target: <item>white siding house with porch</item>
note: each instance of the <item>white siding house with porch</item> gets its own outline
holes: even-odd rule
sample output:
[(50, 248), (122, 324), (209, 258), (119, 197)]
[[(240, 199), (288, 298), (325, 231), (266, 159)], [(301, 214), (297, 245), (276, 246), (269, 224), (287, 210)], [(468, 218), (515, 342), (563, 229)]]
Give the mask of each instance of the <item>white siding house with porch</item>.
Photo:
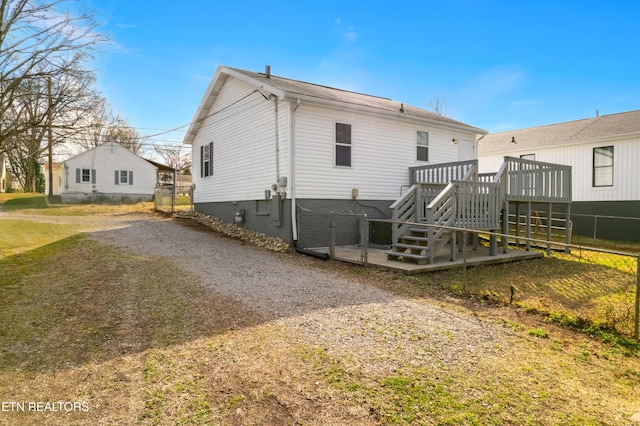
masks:
[[(303, 246), (326, 245), (326, 241), (315, 241), (328, 225), (321, 215), (333, 211), (365, 213), (372, 217), (391, 218), (391, 206), (410, 186), (409, 167), (477, 159), (476, 135), (486, 131), (458, 121), (392, 100), (275, 76), (267, 69), (261, 73), (219, 66), (198, 108), (184, 141), (193, 145), (193, 181), (195, 185), (194, 202), (196, 210), (297, 243), (300, 238)], [(302, 212), (314, 212), (320, 220), (313, 223), (300, 217)]]
[[(596, 230), (598, 238), (640, 241), (640, 173), (638, 165), (640, 161), (640, 110), (599, 116), (567, 122), (490, 134), (483, 137), (479, 142), (480, 172), (493, 170), (502, 163), (504, 155), (543, 162), (551, 162), (572, 166), (572, 211), (573, 232), (578, 235), (593, 236)], [(595, 215), (601, 216), (600, 220), (594, 223)], [(612, 217), (638, 218), (634, 219), (616, 219)]]
[(88, 200), (99, 200), (126, 201), (133, 202), (152, 199), (157, 177), (157, 167), (128, 149), (115, 142), (108, 142), (64, 161), (59, 168), (61, 185), (54, 185), (54, 189), (59, 188), (60, 193), (55, 195), (61, 195), (63, 202), (80, 202)]

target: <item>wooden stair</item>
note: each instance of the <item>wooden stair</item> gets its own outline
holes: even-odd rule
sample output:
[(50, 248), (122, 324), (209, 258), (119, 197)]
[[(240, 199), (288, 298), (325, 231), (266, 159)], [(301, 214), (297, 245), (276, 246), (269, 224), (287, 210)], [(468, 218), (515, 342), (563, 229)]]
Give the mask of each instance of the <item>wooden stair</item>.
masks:
[(452, 241), (452, 232), (444, 232), (431, 248), (429, 245), (429, 240), (428, 233), (431, 231), (427, 228), (416, 227), (409, 229), (407, 234), (400, 237), (398, 242), (393, 243), (391, 250), (386, 252), (388, 260), (393, 260), (414, 263), (421, 265), (434, 263), (432, 262), (437, 252)]

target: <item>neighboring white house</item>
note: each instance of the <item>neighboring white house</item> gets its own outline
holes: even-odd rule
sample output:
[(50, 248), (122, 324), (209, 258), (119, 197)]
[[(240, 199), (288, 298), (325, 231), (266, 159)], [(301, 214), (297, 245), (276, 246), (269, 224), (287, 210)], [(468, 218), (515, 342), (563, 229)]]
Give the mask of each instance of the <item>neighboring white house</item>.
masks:
[[(53, 168), (54, 176), (53, 195), (60, 195), (64, 203), (80, 202), (90, 200), (107, 200), (132, 202), (152, 199), (157, 178), (157, 167), (128, 149), (115, 142), (108, 142), (71, 158)], [(48, 173), (44, 173), (48, 181)]]
[[(270, 67), (260, 73), (219, 66), (199, 106), (185, 138), (186, 143), (192, 144), (194, 196), (195, 209), (296, 243), (304, 227), (305, 246), (313, 246), (313, 226), (327, 228), (326, 212), (367, 213), (370, 217), (391, 218), (390, 206), (410, 185), (409, 167), (477, 159), (476, 136), (487, 131), (397, 101), (270, 75)], [(301, 223), (300, 214), (316, 214), (316, 223)]]
[(572, 201), (571, 209), (574, 234), (592, 236), (596, 231), (598, 238), (640, 241), (640, 220), (617, 220), (601, 217), (596, 224), (594, 218), (581, 215), (595, 215), (640, 218), (640, 173), (638, 165), (640, 161), (640, 110), (638, 110), (573, 121), (484, 135), (479, 142), (479, 156), (480, 172), (492, 171), (502, 163), (505, 156), (570, 165), (572, 169)]

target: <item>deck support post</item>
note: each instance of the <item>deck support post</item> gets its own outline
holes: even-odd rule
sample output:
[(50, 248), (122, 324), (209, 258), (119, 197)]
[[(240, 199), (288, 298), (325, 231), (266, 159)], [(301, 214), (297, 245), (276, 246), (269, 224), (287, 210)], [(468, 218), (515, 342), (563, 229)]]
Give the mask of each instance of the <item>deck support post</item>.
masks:
[(516, 238), (515, 240), (516, 248), (520, 246), (519, 240), (520, 230), (520, 203), (516, 202), (515, 221), (516, 226), (515, 229), (515, 234)]
[(458, 252), (457, 244), (458, 232), (456, 231), (452, 231), (451, 234), (451, 261), (453, 261), (457, 260), (457, 250)]
[(552, 214), (553, 204), (549, 202), (548, 206), (547, 227), (547, 247), (546, 251), (547, 255), (551, 255), (551, 249), (552, 227), (552, 218), (553, 218)]
[(571, 242), (572, 225), (570, 217), (571, 217), (571, 205), (567, 204), (566, 218), (565, 227), (565, 251), (566, 253), (570, 253), (570, 247), (569, 245)]
[(490, 255), (492, 256), (496, 256), (497, 254), (497, 238), (495, 234), (496, 230), (490, 230)]
[(504, 207), (502, 213), (502, 231), (503, 237), (502, 235), (503, 254), (507, 254), (508, 250), (508, 246), (509, 242), (508, 243), (509, 225), (509, 202), (505, 200)]
[(526, 251), (530, 251), (531, 249), (531, 226), (532, 208), (532, 204), (531, 202), (527, 202), (526, 223)]

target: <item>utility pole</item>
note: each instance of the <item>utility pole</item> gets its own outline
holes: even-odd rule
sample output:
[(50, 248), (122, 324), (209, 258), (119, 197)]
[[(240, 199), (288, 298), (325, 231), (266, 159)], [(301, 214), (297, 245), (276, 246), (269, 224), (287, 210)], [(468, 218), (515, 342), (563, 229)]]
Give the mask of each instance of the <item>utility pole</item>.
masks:
[(47, 122), (47, 128), (48, 136), (47, 134), (48, 144), (48, 197), (51, 198), (53, 197), (53, 173), (52, 168), (53, 164), (52, 159), (52, 140), (53, 136), (52, 127), (52, 99), (51, 78), (49, 75), (47, 82), (48, 101)]

